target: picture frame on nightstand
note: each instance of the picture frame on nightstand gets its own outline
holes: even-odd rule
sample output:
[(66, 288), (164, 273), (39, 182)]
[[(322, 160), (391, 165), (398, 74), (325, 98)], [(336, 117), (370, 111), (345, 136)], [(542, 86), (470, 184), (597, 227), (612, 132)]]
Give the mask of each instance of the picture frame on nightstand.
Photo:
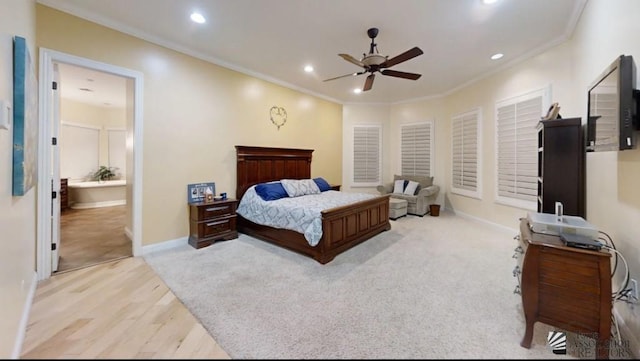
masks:
[[(198, 203), (210, 201), (213, 201), (213, 195), (215, 195), (215, 182), (206, 182), (200, 183), (188, 184), (187, 189), (187, 203)], [(210, 200), (207, 200), (207, 196), (209, 196)]]

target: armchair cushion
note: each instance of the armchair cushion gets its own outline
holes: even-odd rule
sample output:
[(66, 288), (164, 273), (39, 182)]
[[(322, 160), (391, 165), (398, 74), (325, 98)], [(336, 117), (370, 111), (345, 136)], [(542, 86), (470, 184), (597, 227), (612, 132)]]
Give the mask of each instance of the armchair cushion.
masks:
[(415, 195), (418, 193), (419, 189), (419, 183), (414, 181), (409, 181), (407, 186), (405, 188), (403, 193), (409, 195)]
[(425, 188), (430, 186), (433, 185), (433, 177), (420, 176), (410, 175), (394, 175), (394, 181), (400, 179), (409, 181), (413, 181), (419, 183), (420, 187), (421, 188)]

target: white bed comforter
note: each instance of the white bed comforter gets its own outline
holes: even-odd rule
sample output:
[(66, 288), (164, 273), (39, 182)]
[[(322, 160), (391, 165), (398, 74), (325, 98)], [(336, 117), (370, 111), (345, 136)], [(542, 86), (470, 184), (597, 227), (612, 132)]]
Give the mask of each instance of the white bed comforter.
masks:
[(321, 211), (377, 197), (377, 195), (365, 193), (355, 193), (334, 191), (330, 190), (317, 194), (306, 195), (297, 197), (290, 197), (269, 201), (264, 200), (255, 192), (255, 186), (251, 186), (245, 193), (241, 200), (236, 212), (246, 219), (261, 225), (291, 230), (302, 233), (311, 246), (316, 246), (322, 236), (322, 226)]

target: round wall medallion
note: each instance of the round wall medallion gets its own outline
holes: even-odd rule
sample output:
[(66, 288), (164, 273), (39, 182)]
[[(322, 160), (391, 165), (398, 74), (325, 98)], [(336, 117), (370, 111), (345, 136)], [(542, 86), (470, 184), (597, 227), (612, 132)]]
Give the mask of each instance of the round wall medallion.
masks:
[(273, 124), (276, 125), (278, 130), (282, 126), (286, 123), (287, 119), (287, 113), (285, 109), (283, 107), (273, 106), (270, 110), (270, 119)]

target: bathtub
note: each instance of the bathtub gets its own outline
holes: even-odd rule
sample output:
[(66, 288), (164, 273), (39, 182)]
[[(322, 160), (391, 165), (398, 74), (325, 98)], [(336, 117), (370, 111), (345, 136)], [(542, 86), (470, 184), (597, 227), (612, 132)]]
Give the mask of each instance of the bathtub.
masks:
[(70, 207), (74, 209), (81, 209), (101, 207), (106, 207), (126, 204), (126, 180), (111, 180), (107, 181), (95, 181), (73, 182), (68, 182), (68, 190)]

